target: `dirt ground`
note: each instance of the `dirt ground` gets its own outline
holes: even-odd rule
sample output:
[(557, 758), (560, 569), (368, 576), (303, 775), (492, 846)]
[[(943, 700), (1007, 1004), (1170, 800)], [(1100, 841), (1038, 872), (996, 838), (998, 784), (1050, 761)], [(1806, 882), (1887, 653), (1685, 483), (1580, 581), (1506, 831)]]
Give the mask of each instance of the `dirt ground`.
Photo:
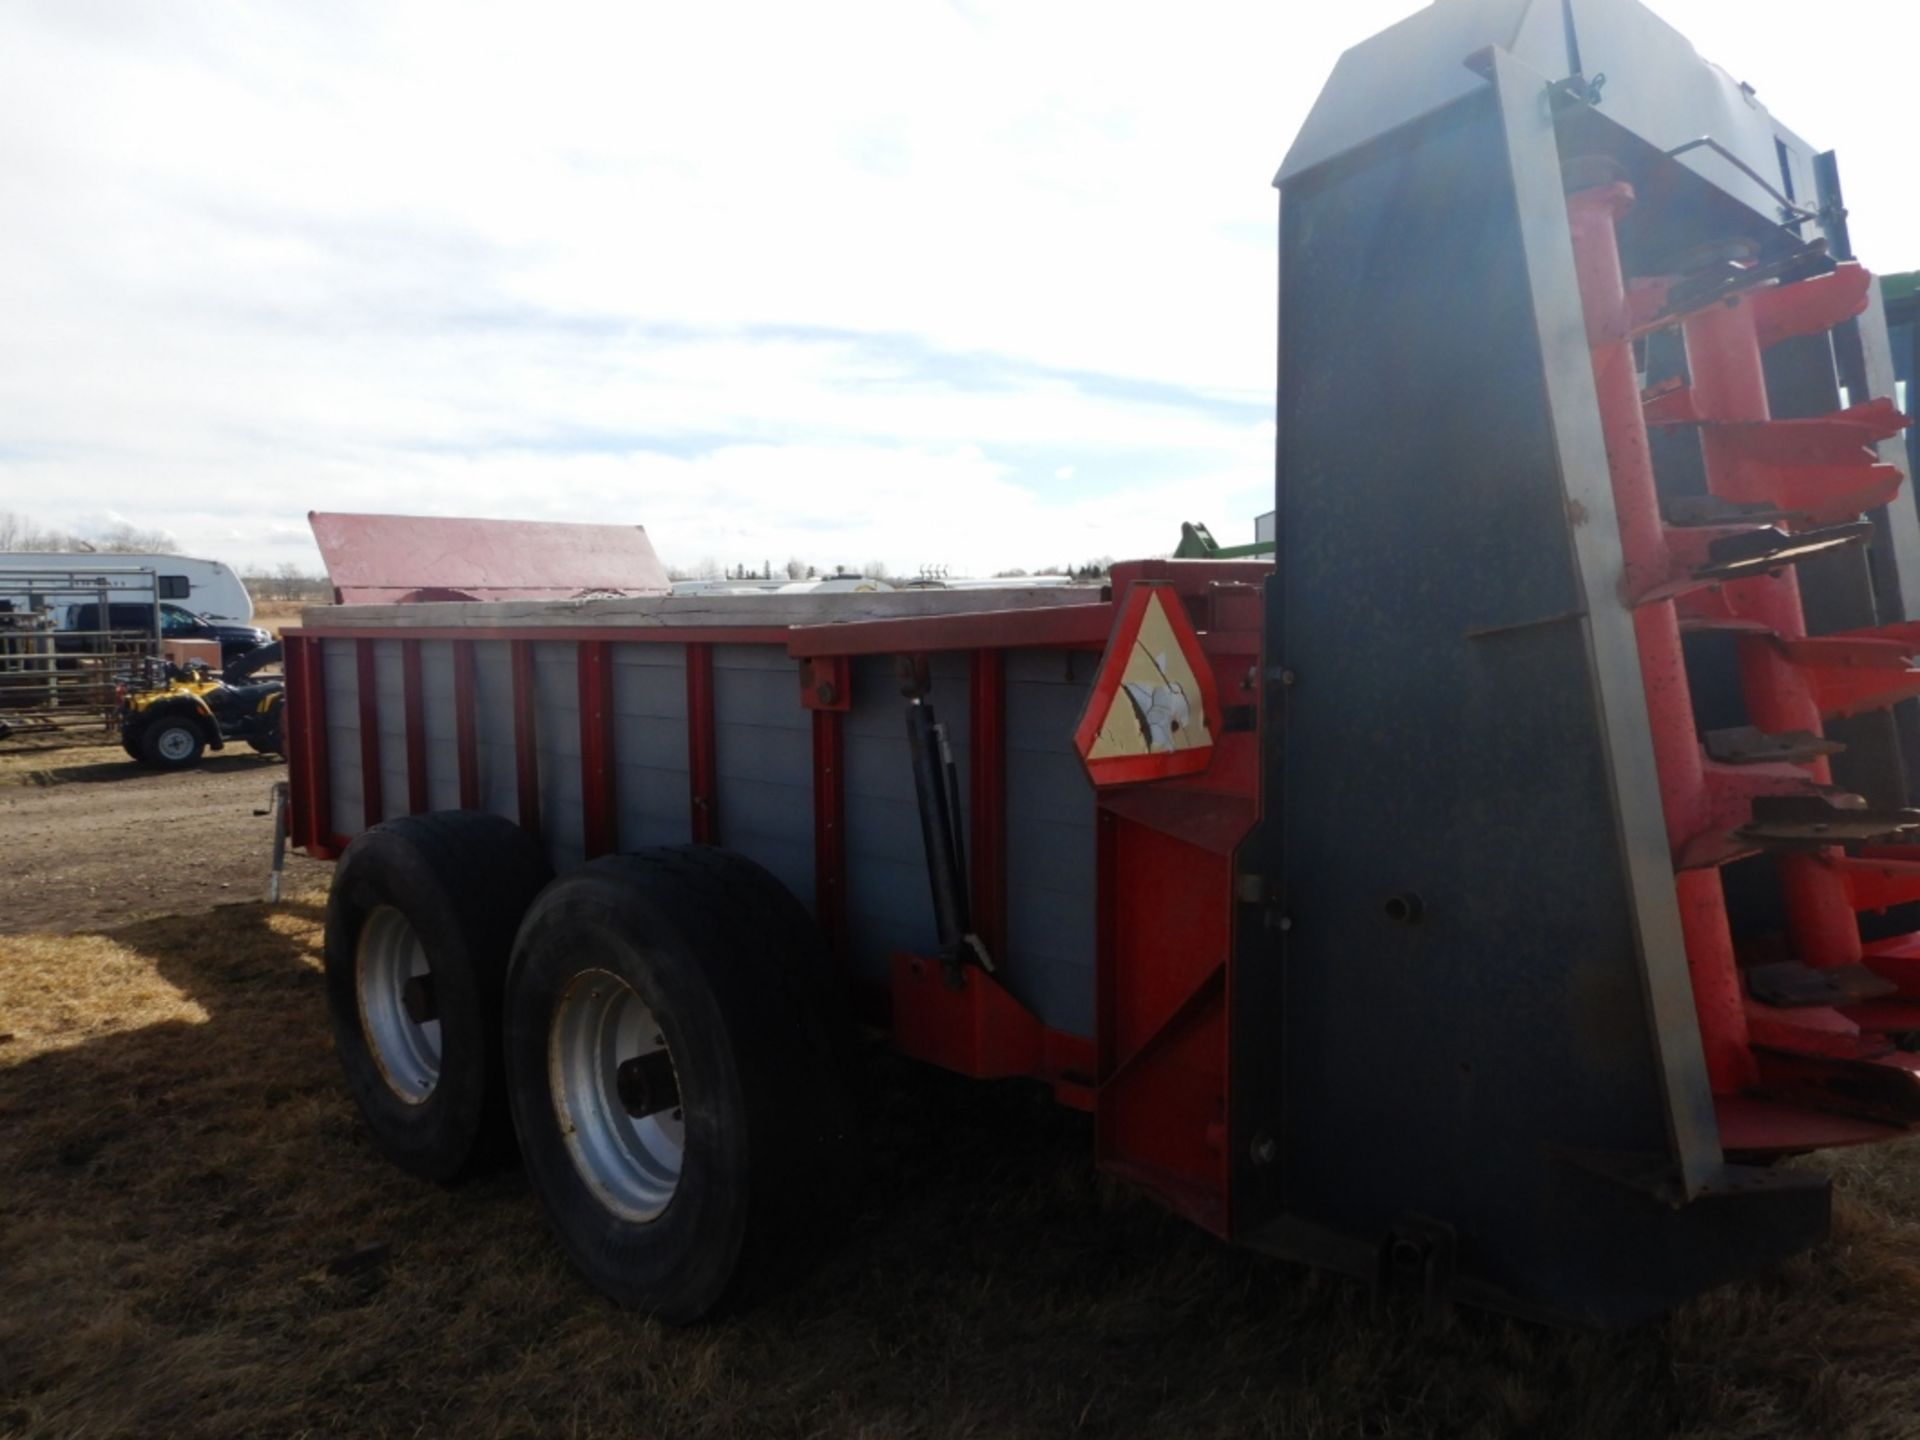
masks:
[[(200, 767), (180, 773), (156, 773), (135, 764), (105, 732), (91, 730), (60, 737), (0, 740), (0, 933), (74, 931), (264, 896), (270, 860), (272, 821), (253, 812), (268, 809), (271, 785), (285, 777), (286, 765), (238, 744), (208, 758)], [(324, 883), (324, 866), (290, 855), (288, 883)]]
[[(448, 1190), (408, 1178), (380, 1159), (339, 1083), (325, 1023), (320, 977), (321, 866), (300, 871), (288, 903), (260, 904), (268, 822), (250, 816), (279, 767), (250, 760), (195, 776), (147, 777), (100, 750), (8, 765), (0, 785), (0, 855), (28, 853), (65, 898), (28, 927), (11, 878), (0, 945), (0, 1436), (523, 1435), (706, 1437), (1272, 1436), (1382, 1440), (1817, 1437), (1863, 1440), (1920, 1435), (1920, 1144), (1822, 1158), (1838, 1176), (1836, 1237), (1810, 1255), (1621, 1335), (1572, 1335), (1464, 1311), (1433, 1325), (1396, 1304), (1375, 1309), (1360, 1286), (1222, 1246), (1091, 1172), (1089, 1124), (1022, 1082), (980, 1087), (877, 1056), (870, 1070), (871, 1178), (843, 1241), (811, 1282), (742, 1316), (681, 1332), (664, 1329), (600, 1300), (569, 1269), (516, 1171)], [(86, 881), (107, 838), (115, 838), (111, 885)]]

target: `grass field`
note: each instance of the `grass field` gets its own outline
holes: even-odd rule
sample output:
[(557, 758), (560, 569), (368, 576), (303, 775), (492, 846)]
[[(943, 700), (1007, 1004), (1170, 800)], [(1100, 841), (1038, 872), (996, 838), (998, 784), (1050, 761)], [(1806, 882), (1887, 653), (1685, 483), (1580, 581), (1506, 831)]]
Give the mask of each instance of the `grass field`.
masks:
[(562, 1259), (517, 1173), (446, 1191), (401, 1175), (378, 1158), (338, 1082), (323, 1019), (318, 953), (321, 895), (307, 890), (277, 910), (251, 902), (89, 934), (0, 936), (0, 1434), (25, 1436), (326, 1435), (918, 1436), (1884, 1437), (1920, 1434), (1920, 1147), (1826, 1158), (1841, 1176), (1836, 1240), (1774, 1274), (1698, 1301), (1666, 1321), (1621, 1335), (1571, 1335), (1465, 1312), (1432, 1327), (1402, 1309), (1373, 1310), (1358, 1286), (1222, 1247), (1090, 1173), (1087, 1124), (1019, 1082), (984, 1088), (876, 1058), (873, 1178), (846, 1240), (807, 1286), (736, 1319), (675, 1333), (615, 1309), (584, 1288)]

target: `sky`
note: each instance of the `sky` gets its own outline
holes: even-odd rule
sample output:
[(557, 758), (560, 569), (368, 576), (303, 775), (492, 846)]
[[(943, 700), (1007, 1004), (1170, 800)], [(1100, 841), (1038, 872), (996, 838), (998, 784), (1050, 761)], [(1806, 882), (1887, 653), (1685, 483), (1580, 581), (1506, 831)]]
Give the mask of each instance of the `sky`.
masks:
[[(1183, 519), (1205, 521), (1225, 544), (1245, 540), (1271, 498), (1275, 261), (1273, 172), (1340, 51), (1420, 7), (1408, 1), (830, 0), (826, 3), (437, 3), (433, 0), (8, 0), (0, 30), (0, 507), (82, 533), (119, 521), (170, 531), (184, 551), (250, 566), (319, 565), (304, 518), (311, 508), (640, 523), (669, 565), (809, 562), (970, 574), (1171, 550)], [(1761, 0), (1652, 0), (1658, 10), (1807, 138), (1840, 151), (1860, 258), (1880, 270), (1920, 268), (1910, 72), (1920, 6), (1885, 0), (1819, 9)]]

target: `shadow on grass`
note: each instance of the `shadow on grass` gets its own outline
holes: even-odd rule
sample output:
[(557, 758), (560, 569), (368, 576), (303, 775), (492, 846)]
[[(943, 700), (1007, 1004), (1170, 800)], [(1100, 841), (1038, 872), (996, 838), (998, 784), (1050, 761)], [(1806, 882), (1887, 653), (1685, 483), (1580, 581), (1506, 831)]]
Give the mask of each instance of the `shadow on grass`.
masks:
[[(1398, 1308), (1373, 1309), (1360, 1287), (1223, 1246), (1092, 1174), (1090, 1125), (1025, 1083), (975, 1085), (881, 1057), (869, 1067), (873, 1168), (844, 1238), (808, 1280), (739, 1317), (674, 1332), (599, 1299), (567, 1266), (516, 1171), (447, 1189), (411, 1180), (380, 1159), (336, 1077), (317, 962), (320, 907), (306, 900), (277, 910), (249, 904), (112, 931), (206, 1010), (205, 1023), (163, 1023), (34, 1057), (0, 1075), (0, 1433), (189, 1434), (452, 1432), (756, 1436), (1231, 1435), (1437, 1437), (1842, 1434), (1852, 1391), (1791, 1367), (1804, 1352), (1806, 1268), (1624, 1336), (1568, 1335), (1465, 1312), (1433, 1326)], [(1888, 1346), (1904, 1372), (1910, 1346)]]

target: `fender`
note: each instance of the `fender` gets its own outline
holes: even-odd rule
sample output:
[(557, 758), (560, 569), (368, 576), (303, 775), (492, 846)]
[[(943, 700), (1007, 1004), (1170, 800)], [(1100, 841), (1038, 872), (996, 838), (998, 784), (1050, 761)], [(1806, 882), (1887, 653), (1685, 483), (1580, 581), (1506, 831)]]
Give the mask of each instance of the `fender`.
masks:
[(139, 714), (142, 723), (150, 723), (159, 718), (184, 714), (192, 717), (196, 722), (209, 749), (217, 751), (224, 748), (225, 740), (217, 719), (203, 697), (192, 692), (176, 692), (169, 694), (162, 694), (140, 708)]

